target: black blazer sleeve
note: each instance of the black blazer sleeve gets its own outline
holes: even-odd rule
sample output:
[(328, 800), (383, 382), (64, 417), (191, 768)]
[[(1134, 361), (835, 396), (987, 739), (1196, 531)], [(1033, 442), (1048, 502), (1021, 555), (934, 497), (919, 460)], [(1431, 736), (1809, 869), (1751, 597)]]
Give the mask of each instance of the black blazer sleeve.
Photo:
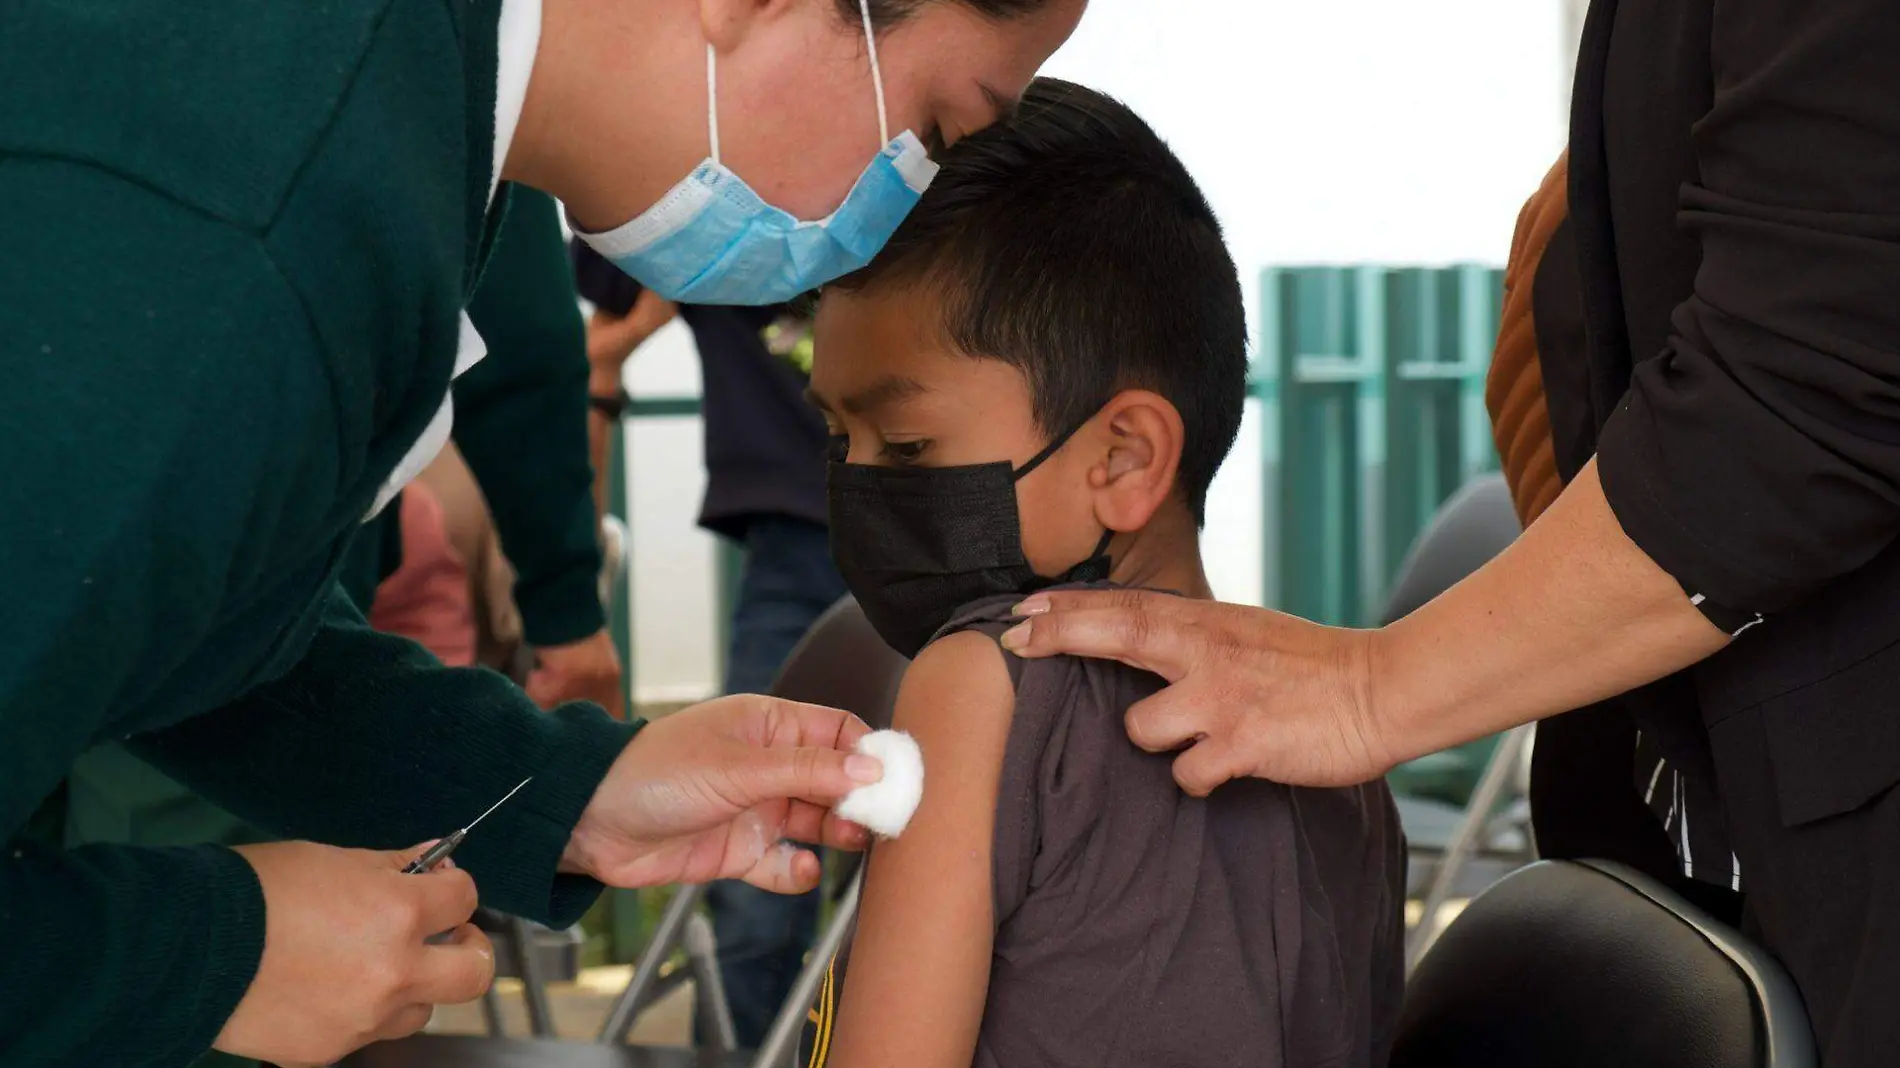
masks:
[(1713, 103), (1692, 134), (1700, 180), (1682, 188), (1678, 222), (1700, 241), (1701, 261), (1692, 296), (1676, 308), (1666, 352), (1639, 363), (1624, 401), (1605, 426), (1597, 449), (1600, 474), (1611, 505), (1628, 534), (1690, 592), (1747, 612), (1773, 612), (1874, 557), (1900, 532), (1900, 6), (1889, 0), (1729, 0), (1714, 7), (1712, 41)]

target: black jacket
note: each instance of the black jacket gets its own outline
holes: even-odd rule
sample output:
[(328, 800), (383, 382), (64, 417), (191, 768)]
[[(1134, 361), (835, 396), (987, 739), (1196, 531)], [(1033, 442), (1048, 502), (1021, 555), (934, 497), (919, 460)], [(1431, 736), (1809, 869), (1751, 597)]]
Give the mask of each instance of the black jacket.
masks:
[[(1782, 826), (1792, 827), (1857, 808), (1900, 780), (1900, 466), (1900, 5), (1880, 0), (1595, 0), (1584, 34), (1571, 125), (1570, 219), (1537, 271), (1538, 334), (1558, 467), (1567, 480), (1595, 453), (1608, 499), (1626, 532), (1724, 627), (1747, 628), (1726, 651), (1677, 677), (1616, 703), (1706, 787), (1718, 783), (1730, 813), (1736, 791), (1768, 791)], [(1719, 773), (1744, 746), (1765, 739), (1773, 781)]]

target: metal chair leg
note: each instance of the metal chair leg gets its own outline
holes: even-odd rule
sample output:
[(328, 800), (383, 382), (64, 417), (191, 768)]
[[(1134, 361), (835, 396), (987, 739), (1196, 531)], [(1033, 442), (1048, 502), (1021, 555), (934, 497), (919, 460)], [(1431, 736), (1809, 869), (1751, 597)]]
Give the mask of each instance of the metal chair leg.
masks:
[(835, 911), (830, 925), (814, 947), (789, 996), (777, 1015), (750, 1068), (783, 1068), (792, 1064), (807, 1014), (833, 958), (851, 930), (859, 904), (863, 874), (861, 866)]
[(662, 967), (679, 941), (704, 892), (703, 886), (681, 886), (661, 916), (651, 938), (636, 962), (633, 975), (628, 985), (617, 998), (598, 1037), (600, 1043), (614, 1045), (625, 1044), (639, 1013), (647, 1003), (647, 995), (658, 978)]
[(527, 920), (513, 916), (507, 918), (507, 928), (512, 942), (520, 977), (532, 1035), (538, 1038), (553, 1038), (556, 1034), (551, 1006), (538, 954), (533, 929)]
[(486, 1029), (489, 1037), (500, 1038), (506, 1037), (506, 1028), (501, 1012), (499, 996), (492, 985), (483, 994), (481, 1000), (481, 1009)]
[(736, 1029), (717, 960), (716, 938), (709, 920), (702, 915), (694, 914), (688, 919), (684, 934), (684, 942), (690, 970), (695, 982), (695, 1018), (700, 1027), (700, 1033), (709, 1036), (707, 1047), (722, 1054), (738, 1049)]
[(1461, 822), (1448, 842), (1424, 901), (1424, 913), (1418, 926), (1407, 936), (1406, 971), (1409, 975), (1437, 935), (1438, 915), (1447, 901), (1489, 822), (1503, 790), (1518, 772), (1522, 750), (1529, 744), (1531, 727), (1522, 725), (1507, 733), (1495, 749), (1474, 791)]

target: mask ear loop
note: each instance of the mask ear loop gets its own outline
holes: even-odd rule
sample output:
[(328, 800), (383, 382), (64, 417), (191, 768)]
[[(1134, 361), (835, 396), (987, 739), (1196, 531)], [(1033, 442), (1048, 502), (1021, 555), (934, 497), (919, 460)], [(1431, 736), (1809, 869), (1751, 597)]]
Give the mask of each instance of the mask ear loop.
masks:
[[(1112, 561), (1107, 551), (1115, 533), (1114, 529), (1105, 527), (1102, 535), (1090, 556), (1069, 571), (1061, 581), (1096, 582), (1108, 579)], [(1012, 481), (1020, 481), (1061, 449), (1089, 420), (1085, 419), (1049, 444), (1022, 466), (1012, 470)]]
[(716, 74), (716, 53), (713, 45), (708, 41), (707, 48), (708, 116), (709, 126), (709, 145), (710, 155), (715, 165), (721, 165), (719, 131), (717, 111)]
[(885, 97), (871, 14), (868, 0), (859, 0), (869, 60), (876, 96), (880, 139), (878, 147), (880, 153), (890, 142)]
[(1030, 474), (1062, 448), (1090, 420), (1086, 419), (1055, 439), (1023, 465), (1012, 470), (1012, 481), (1018, 481)]

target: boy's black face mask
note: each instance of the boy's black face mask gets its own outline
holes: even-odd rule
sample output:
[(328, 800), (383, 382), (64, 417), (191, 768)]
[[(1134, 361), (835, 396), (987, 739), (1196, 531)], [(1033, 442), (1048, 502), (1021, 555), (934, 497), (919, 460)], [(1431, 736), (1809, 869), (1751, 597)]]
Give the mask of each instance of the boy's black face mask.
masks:
[(914, 658), (959, 607), (986, 596), (1025, 594), (1059, 583), (1104, 581), (1109, 575), (1111, 559), (1105, 554), (1113, 531), (1106, 531), (1092, 556), (1055, 579), (1034, 574), (1023, 554), (1014, 483), (1035, 469), (1064, 444), (1073, 431), (1056, 440), (1019, 469), (1005, 462), (938, 468), (902, 468), (845, 463), (834, 455), (828, 473), (830, 536), (834, 559), (844, 580), (875, 629), (894, 650)]

